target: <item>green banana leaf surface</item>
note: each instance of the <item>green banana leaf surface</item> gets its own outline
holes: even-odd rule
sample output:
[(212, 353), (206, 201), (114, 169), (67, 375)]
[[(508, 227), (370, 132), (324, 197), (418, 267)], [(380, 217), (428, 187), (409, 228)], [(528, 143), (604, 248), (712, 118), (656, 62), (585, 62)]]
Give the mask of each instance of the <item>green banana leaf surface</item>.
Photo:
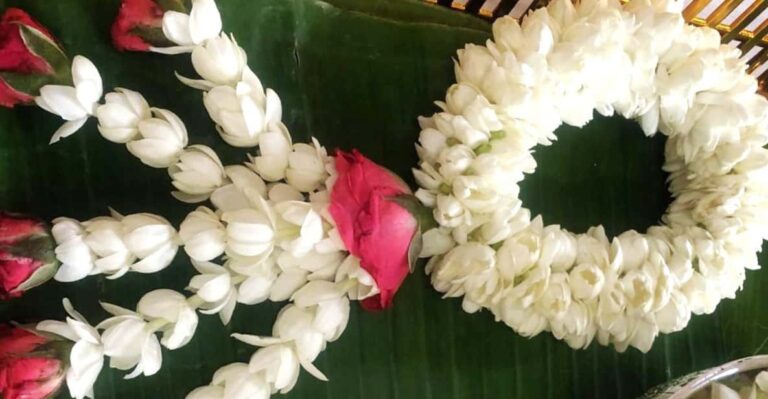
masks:
[[(531, 339), (523, 338), (485, 312), (466, 314), (457, 299), (445, 300), (432, 289), (421, 262), (396, 296), (394, 309), (371, 314), (354, 305), (347, 330), (319, 356), (316, 364), (331, 380), (323, 383), (303, 371), (297, 387), (284, 397), (315, 399), (635, 398), (651, 387), (675, 377), (743, 356), (768, 352), (768, 313), (764, 305), (768, 276), (764, 271), (749, 271), (744, 287), (735, 300), (724, 300), (713, 315), (694, 316), (686, 330), (659, 338), (647, 355), (630, 348), (625, 354), (594, 343), (586, 350), (575, 351), (546, 333)], [(316, 137), (330, 150), (356, 148), (414, 184), (410, 171), (416, 164), (417, 116), (431, 114), (453, 80), (453, 56), (465, 42), (482, 44), (491, 35), (489, 22), (414, 0), (218, 0), (226, 31), (234, 33), (263, 83), (280, 93), (284, 109), (283, 118), (297, 142)], [(147, 168), (121, 146), (102, 139), (92, 120), (77, 134), (49, 147), (48, 140), (62, 121), (36, 107), (18, 107), (14, 110), (0, 109), (0, 208), (52, 219), (61, 215), (82, 219), (108, 214), (108, 206), (123, 213), (152, 212), (165, 216), (177, 226), (194, 206), (179, 203), (170, 196), (171, 186), (166, 170)], [(576, 232), (603, 223), (610, 236), (631, 228), (641, 231), (658, 222), (669, 201), (662, 170), (664, 137), (646, 138), (635, 122), (600, 116), (584, 128), (560, 127), (555, 145), (537, 148), (538, 169), (521, 184), (522, 201), (536, 214)], [(246, 161), (246, 150), (228, 147), (217, 134), (203, 106), (200, 92), (180, 85), (172, 72), (195, 77), (188, 57), (118, 52), (111, 46), (109, 31), (120, 0), (0, 0), (0, 10), (14, 6), (29, 11), (58, 37), (70, 56), (81, 53), (94, 61), (102, 73), (106, 89), (125, 87), (142, 92), (153, 105), (174, 110), (188, 125), (191, 143), (213, 146), (227, 165)], [(232, 362), (247, 361), (255, 349), (228, 336), (235, 332), (269, 335), (281, 303), (239, 306), (230, 325), (224, 327), (216, 316), (203, 316), (194, 340), (181, 350), (163, 352), (163, 368), (155, 376), (124, 380), (124, 373), (105, 368), (95, 386), (97, 398), (181, 398), (193, 388), (208, 383), (215, 369)], [(107, 316), (97, 302), (105, 301), (133, 309), (141, 295), (156, 288), (183, 290), (195, 271), (182, 251), (170, 267), (151, 276), (132, 273), (113, 281), (96, 275), (69, 285), (52, 281), (15, 300), (0, 303), (0, 320), (26, 323), (65, 316), (60, 300), (66, 297), (94, 323)]]

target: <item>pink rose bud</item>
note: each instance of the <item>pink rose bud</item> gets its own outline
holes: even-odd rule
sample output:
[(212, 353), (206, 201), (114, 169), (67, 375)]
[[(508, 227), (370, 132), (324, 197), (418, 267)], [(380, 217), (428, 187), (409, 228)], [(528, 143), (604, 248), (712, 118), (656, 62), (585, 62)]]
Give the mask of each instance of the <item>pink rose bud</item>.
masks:
[(165, 37), (162, 27), (163, 14), (167, 11), (173, 11), (188, 13), (190, 7), (189, 0), (123, 0), (117, 17), (112, 26), (111, 32), (114, 46), (121, 51), (149, 51), (151, 46), (163, 47), (173, 45)]
[(0, 325), (0, 396), (4, 399), (42, 399), (52, 397), (61, 387), (65, 377), (65, 363), (61, 359), (67, 358), (70, 346), (60, 341), (53, 341), (20, 327)]
[(11, 108), (18, 104), (26, 104), (31, 103), (41, 87), (46, 84), (57, 83), (67, 83), (71, 78), (69, 74), (69, 61), (49, 31), (24, 11), (17, 8), (7, 8), (0, 17), (0, 106)]
[(7, 299), (20, 296), (27, 290), (43, 283), (51, 278), (56, 272), (58, 265), (54, 252), (55, 244), (46, 227), (40, 220), (6, 213), (0, 213), (0, 299)]
[(414, 246), (420, 242), (419, 221), (404, 204), (411, 192), (407, 185), (393, 173), (369, 160), (357, 151), (350, 153), (338, 151), (335, 158), (335, 164), (338, 176), (331, 193), (330, 212), (336, 224), (343, 242), (351, 254), (359, 258), (361, 266), (372, 276), (378, 287), (380, 293), (362, 301), (362, 306), (368, 310), (379, 310), (391, 306), (393, 297), (410, 270)]

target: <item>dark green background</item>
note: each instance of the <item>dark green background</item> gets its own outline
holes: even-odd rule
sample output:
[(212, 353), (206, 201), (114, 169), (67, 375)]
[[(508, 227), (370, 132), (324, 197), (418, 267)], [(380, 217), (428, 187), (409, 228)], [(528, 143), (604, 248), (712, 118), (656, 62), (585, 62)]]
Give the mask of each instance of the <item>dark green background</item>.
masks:
[[(441, 300), (420, 269), (405, 282), (391, 310), (377, 314), (366, 313), (354, 305), (349, 326), (340, 340), (329, 345), (316, 363), (331, 379), (325, 384), (304, 373), (289, 398), (634, 398), (652, 386), (677, 376), (742, 356), (766, 352), (763, 345), (768, 337), (768, 316), (763, 310), (764, 290), (768, 285), (765, 272), (751, 272), (739, 298), (721, 303), (715, 315), (694, 317), (686, 331), (659, 338), (648, 355), (632, 350), (622, 355), (596, 344), (577, 352), (545, 333), (533, 339), (521, 338), (486, 312), (470, 315), (462, 312), (459, 300)], [(285, 121), (296, 139), (305, 140), (312, 134), (328, 147), (356, 148), (408, 179), (417, 159), (413, 147), (418, 135), (416, 116), (431, 113), (453, 80), (451, 56), (466, 42), (483, 43), (491, 27), (485, 21), (417, 2), (386, 0), (219, 0), (226, 29), (235, 33), (259, 77), (282, 96)], [(107, 213), (108, 205), (124, 213), (151, 211), (167, 216), (176, 225), (192, 207), (172, 200), (166, 171), (147, 168), (124, 149), (101, 138), (92, 120), (76, 135), (50, 147), (46, 143), (61, 121), (41, 110), (29, 107), (0, 111), (0, 208), (37, 214), (48, 219), (64, 215), (83, 219)], [(546, 221), (578, 231), (603, 222), (610, 235), (632, 227), (641, 230), (657, 222), (668, 201), (661, 169), (663, 138), (646, 139), (632, 122), (601, 118), (581, 130), (561, 127), (559, 143), (536, 151), (540, 169), (526, 180), (521, 191), (527, 207), (547, 215)], [(118, 7), (118, 0), (0, 0), (0, 9), (20, 5), (53, 30), (71, 55), (82, 54), (94, 60), (102, 72), (106, 88), (121, 86), (141, 91), (153, 105), (172, 109), (184, 119), (190, 129), (190, 142), (213, 146), (229, 164), (245, 160), (245, 151), (228, 148), (218, 137), (195, 90), (183, 87), (172, 77), (174, 69), (193, 77), (188, 57), (117, 53), (109, 43), (109, 27)], [(120, 373), (105, 369), (95, 388), (98, 398), (180, 398), (194, 387), (207, 383), (217, 367), (236, 361), (246, 361), (254, 349), (227, 337), (232, 332), (268, 334), (281, 304), (267, 303), (249, 307), (240, 305), (230, 326), (224, 328), (216, 317), (203, 316), (195, 339), (183, 349), (165, 353), (162, 371), (154, 377), (123, 381)], [(161, 287), (182, 290), (194, 270), (182, 254), (170, 268), (153, 275), (130, 274), (114, 282), (95, 276), (74, 284), (49, 283), (19, 299), (0, 305), (0, 319), (26, 322), (65, 316), (59, 300), (66, 296), (95, 323), (106, 315), (97, 305), (99, 299), (132, 308), (143, 293)]]

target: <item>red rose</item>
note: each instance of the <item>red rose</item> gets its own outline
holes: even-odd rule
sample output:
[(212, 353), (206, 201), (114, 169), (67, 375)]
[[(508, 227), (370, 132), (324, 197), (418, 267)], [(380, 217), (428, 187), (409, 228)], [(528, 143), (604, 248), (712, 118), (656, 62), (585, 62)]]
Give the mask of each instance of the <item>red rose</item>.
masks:
[(9, 326), (4, 324), (0, 324), (0, 364), (2, 360), (11, 356), (18, 356), (33, 351), (38, 347), (47, 342), (46, 338), (23, 328)]
[(369, 310), (378, 310), (390, 307), (394, 295), (409, 272), (409, 252), (412, 242), (418, 231), (418, 220), (395, 200), (398, 196), (410, 195), (410, 190), (404, 182), (388, 170), (374, 163), (356, 151), (349, 153), (338, 151), (335, 158), (335, 163), (338, 177), (332, 189), (330, 211), (343, 241), (349, 252), (359, 258), (361, 265), (375, 280), (379, 290), (379, 294), (362, 301), (363, 307)]
[(14, 215), (0, 212), (0, 244), (6, 244), (16, 242), (25, 237), (33, 235), (45, 234), (46, 229), (42, 222), (39, 220), (18, 215)]
[(63, 366), (61, 360), (43, 357), (16, 358), (5, 364), (0, 364), (0, 391), (5, 399), (43, 399), (51, 397), (61, 386), (64, 379)]
[[(25, 79), (25, 76), (50, 76), (53, 82), (56, 69), (62, 68), (62, 60), (66, 59), (52, 36), (47, 29), (22, 10), (17, 8), (7, 8), (0, 17), (0, 106), (11, 107), (17, 104), (29, 103), (34, 99), (34, 94), (45, 82), (41, 83), (40, 79)], [(43, 46), (55, 47), (55, 52), (41, 51)], [(44, 59), (39, 54), (47, 54), (53, 59)]]
[(64, 355), (54, 348), (47, 347), (49, 340), (19, 327), (0, 326), (0, 397), (7, 399), (41, 399), (51, 397), (61, 386), (65, 376), (64, 364), (57, 356)]
[(42, 58), (31, 51), (27, 46), (22, 37), (20, 25), (26, 26), (39, 31), (52, 40), (53, 36), (39, 23), (32, 19), (32, 17), (23, 10), (15, 8), (8, 8), (0, 18), (0, 71), (29, 74), (49, 74), (53, 72), (51, 66)]
[(42, 266), (42, 262), (34, 259), (21, 257), (16, 257), (5, 251), (0, 251), (0, 299), (5, 299), (18, 297), (23, 294), (23, 290), (16, 289), (32, 276), (34, 272)]
[[(162, 19), (166, 10), (154, 0), (123, 0), (117, 17), (112, 26), (111, 32), (114, 46), (120, 51), (149, 51), (151, 46), (158, 46), (171, 45), (165, 38), (162, 29)], [(184, 11), (182, 0), (168, 0), (162, 3), (175, 11)]]
[(20, 296), (25, 291), (50, 279), (56, 271), (57, 263), (54, 253), (54, 243), (42, 222), (36, 219), (4, 213), (0, 213), (0, 299), (6, 299)]
[(31, 103), (34, 99), (34, 97), (26, 93), (21, 92), (16, 90), (5, 82), (0, 77), (0, 106), (9, 108), (13, 108), (17, 104), (26, 104)]

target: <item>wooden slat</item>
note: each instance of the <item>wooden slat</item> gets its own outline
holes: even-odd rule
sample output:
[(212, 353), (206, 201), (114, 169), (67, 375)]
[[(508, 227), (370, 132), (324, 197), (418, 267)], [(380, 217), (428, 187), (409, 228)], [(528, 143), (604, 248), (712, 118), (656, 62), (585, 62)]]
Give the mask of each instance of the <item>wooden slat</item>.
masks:
[(743, 18), (747, 16), (749, 12), (750, 7), (756, 6), (757, 0), (740, 0), (738, 6), (729, 14), (716, 26), (720, 26), (718, 29), (728, 26), (733, 26), (739, 22), (739, 18)]
[(690, 21), (694, 19), (698, 16), (699, 12), (705, 8), (709, 2), (708, 0), (694, 0), (683, 10), (683, 15), (686, 20)]
[(706, 19), (705, 23), (709, 26), (716, 26), (719, 24), (739, 6), (744, 0), (726, 0)]
[(745, 53), (751, 49), (755, 46), (763, 42), (764, 39), (768, 33), (768, 19), (764, 20), (756, 31), (753, 37), (740, 46), (743, 53)]
[(750, 65), (748, 69), (748, 73), (752, 73), (757, 70), (763, 65), (765, 64), (766, 60), (768, 60), (768, 49), (765, 49), (755, 56)]
[(519, 18), (524, 15), (527, 11), (531, 9), (533, 4), (535, 3), (535, 0), (518, 0), (514, 7), (511, 9), (510, 15), (516, 18)]
[(705, 21), (718, 9), (724, 4), (726, 3), (726, 0), (710, 0), (706, 7), (699, 12), (695, 18)]
[(493, 17), (496, 11), (499, 7), (501, 3), (501, 0), (486, 0), (483, 4), (480, 9), (479, 14), (484, 17), (489, 18)]
[(765, 0), (757, 0), (740, 16), (729, 26), (723, 26), (723, 29), (727, 32), (723, 37), (723, 41), (727, 42), (739, 36), (748, 35), (748, 32), (744, 32), (746, 27), (761, 14), (768, 4)]

